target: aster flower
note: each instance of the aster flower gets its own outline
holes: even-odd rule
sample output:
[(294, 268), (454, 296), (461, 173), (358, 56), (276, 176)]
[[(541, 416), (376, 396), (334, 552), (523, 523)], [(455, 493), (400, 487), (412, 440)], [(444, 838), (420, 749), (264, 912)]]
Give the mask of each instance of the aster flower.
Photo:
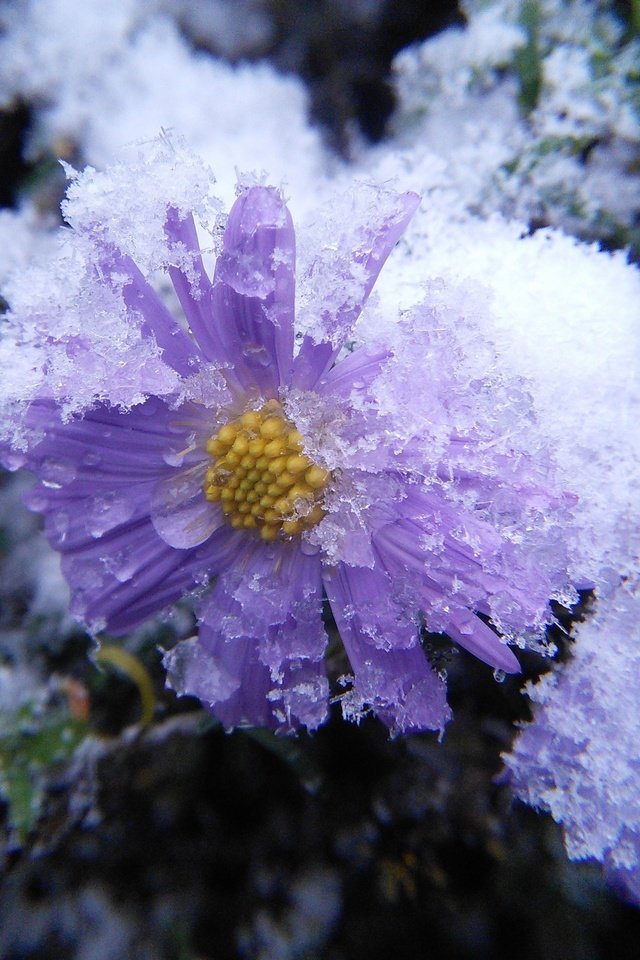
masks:
[[(96, 222), (88, 229), (98, 258), (90, 283), (115, 299), (141, 337), (155, 341), (160, 359), (175, 372), (176, 389), (121, 409), (102, 401), (71, 416), (44, 394), (30, 405), (27, 422), (34, 438), (23, 462), (39, 477), (28, 504), (44, 514), (46, 536), (62, 556), (62, 570), (72, 589), (72, 612), (93, 629), (122, 634), (197, 588), (199, 635), (180, 643), (165, 657), (170, 682), (178, 692), (195, 695), (228, 727), (249, 722), (285, 731), (322, 724), (328, 705), (323, 604), (328, 601), (353, 671), (340, 697), (345, 715), (357, 719), (372, 709), (394, 732), (443, 728), (449, 716), (443, 679), (430, 664), (421, 644), (421, 630), (440, 631), (499, 671), (516, 672), (519, 662), (505, 642), (541, 633), (550, 618), (548, 600), (566, 587), (565, 530), (573, 500), (555, 490), (551, 457), (540, 448), (532, 458), (525, 450), (531, 415), (524, 384), (500, 376), (489, 345), (470, 336), (464, 301), (437, 287), (385, 337), (347, 353), (343, 350), (383, 265), (420, 202), (416, 195), (370, 190), (356, 248), (346, 252), (337, 242), (309, 262), (298, 278), (299, 330), (295, 335), (296, 255), (294, 227), (281, 193), (273, 187), (253, 186), (241, 192), (227, 219), (212, 281), (204, 269), (192, 216), (169, 206), (164, 230), (170, 253), (168, 272), (187, 323), (177, 322), (131, 259)], [(466, 300), (481, 310), (475, 291)]]

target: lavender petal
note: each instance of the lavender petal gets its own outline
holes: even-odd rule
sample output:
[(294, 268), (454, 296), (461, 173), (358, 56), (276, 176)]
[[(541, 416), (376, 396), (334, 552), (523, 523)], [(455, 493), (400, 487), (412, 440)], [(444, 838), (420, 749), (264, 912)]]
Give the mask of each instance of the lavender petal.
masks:
[(295, 236), (290, 214), (279, 192), (272, 187), (252, 187), (242, 194), (231, 209), (224, 235), (223, 250), (217, 261), (211, 297), (211, 308), (216, 328), (227, 356), (232, 360), (235, 373), (245, 388), (257, 387), (264, 397), (276, 397), (280, 386), (288, 381), (292, 365), (295, 276)]
[(445, 694), (445, 684), (430, 665), (419, 643), (417, 628), (392, 599), (390, 581), (380, 569), (354, 568), (343, 564), (324, 572), (325, 589), (355, 676), (352, 690), (342, 698), (343, 711), (348, 718), (357, 719), (371, 709), (389, 726), (392, 734), (429, 729), (442, 731), (450, 716)]

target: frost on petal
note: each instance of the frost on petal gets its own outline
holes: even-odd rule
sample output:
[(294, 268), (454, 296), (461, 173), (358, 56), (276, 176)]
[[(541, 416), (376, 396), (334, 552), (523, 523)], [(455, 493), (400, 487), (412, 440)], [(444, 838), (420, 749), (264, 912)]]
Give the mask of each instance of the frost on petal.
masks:
[[(495, 528), (462, 504), (450, 501), (440, 490), (421, 491), (414, 487), (408, 490), (406, 498), (395, 509), (397, 519), (379, 526), (372, 538), (384, 566), (391, 575), (397, 588), (415, 597), (430, 631), (446, 633), (476, 656), (495, 667), (510, 672), (519, 672), (518, 661), (501, 640), (476, 614), (492, 614), (497, 626), (512, 640), (529, 633), (533, 643), (551, 617), (548, 601), (553, 592), (542, 562), (538, 568), (531, 564), (527, 551), (514, 550), (509, 540), (503, 540)], [(529, 577), (530, 587), (518, 581)]]
[(419, 643), (417, 626), (393, 598), (393, 585), (383, 571), (340, 566), (324, 570), (323, 578), (326, 590), (354, 675), (352, 688), (340, 698), (345, 717), (358, 720), (372, 710), (390, 729), (392, 734), (429, 729), (442, 731), (451, 714), (446, 699), (444, 682), (430, 665)]
[[(206, 659), (211, 678), (189, 686), (190, 672), (181, 683), (180, 690), (201, 697), (225, 726), (266, 725), (285, 733), (302, 724), (313, 730), (327, 717), (328, 688), (323, 661), (326, 637), (321, 617), (321, 585), (319, 556), (303, 553), (295, 543), (270, 545), (251, 540), (236, 563), (221, 575), (200, 609), (199, 644), (206, 653), (197, 656)], [(215, 695), (202, 696), (205, 682)]]
[(300, 347), (295, 363), (293, 385), (302, 389), (313, 387), (329, 368), (348, 337), (368, 298), (382, 268), (420, 203), (420, 198), (414, 193), (397, 194), (359, 183), (346, 194), (333, 200), (330, 208), (323, 208), (314, 223), (307, 226), (299, 257), (297, 331)]
[(517, 797), (531, 805), (548, 812), (563, 826), (566, 848), (571, 859), (595, 858), (603, 862), (608, 878), (640, 905), (640, 769), (637, 746), (640, 735), (640, 708), (638, 698), (640, 683), (640, 587), (637, 581), (623, 583), (607, 597), (599, 598), (594, 615), (576, 628), (571, 660), (527, 689), (534, 704), (534, 720), (521, 731), (511, 754), (505, 756), (509, 778)]
[(100, 400), (116, 406), (130, 407), (141, 403), (150, 396), (165, 396), (176, 391), (180, 380), (176, 371), (163, 357), (163, 352), (154, 337), (143, 336), (144, 312), (130, 309), (121, 289), (105, 282), (96, 269), (99, 258), (92, 244), (79, 235), (66, 231), (60, 233), (60, 243), (55, 255), (45, 264), (37, 264), (13, 276), (3, 292), (11, 307), (6, 317), (0, 347), (0, 368), (3, 384), (1, 416), (3, 434), (24, 445), (27, 436), (21, 428), (25, 410), (38, 397), (49, 397), (60, 405), (67, 416), (87, 409)]
[(80, 172), (67, 168), (71, 180), (62, 209), (66, 221), (78, 232), (130, 256), (146, 279), (155, 270), (175, 265), (175, 252), (167, 241), (166, 228), (167, 217), (170, 209), (183, 218), (195, 213), (203, 222), (213, 226), (222, 204), (213, 195), (214, 177), (207, 165), (178, 142), (159, 137), (137, 153), (136, 160), (112, 162), (108, 169), (99, 171), (89, 166)]
[(245, 388), (257, 386), (265, 397), (275, 397), (280, 386), (289, 380), (293, 355), (293, 338), (295, 271), (295, 235), (290, 214), (279, 192), (273, 187), (254, 186), (244, 191), (231, 209), (223, 237), (223, 249), (217, 260), (211, 297), (211, 314), (224, 348), (237, 376)]

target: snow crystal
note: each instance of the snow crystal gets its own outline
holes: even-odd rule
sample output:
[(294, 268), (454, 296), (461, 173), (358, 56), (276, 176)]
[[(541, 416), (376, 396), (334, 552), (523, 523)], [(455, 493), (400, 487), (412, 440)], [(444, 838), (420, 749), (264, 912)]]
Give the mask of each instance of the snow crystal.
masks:
[(516, 795), (527, 803), (550, 812), (556, 821), (563, 825), (567, 852), (572, 859), (596, 858), (603, 861), (608, 875), (637, 901), (640, 897), (640, 769), (637, 758), (637, 742), (640, 714), (637, 692), (640, 686), (640, 581), (624, 581), (610, 596), (599, 599), (594, 615), (576, 629), (571, 660), (527, 689), (534, 704), (534, 722), (524, 727), (506, 761)]
[(215, 178), (210, 168), (177, 138), (165, 134), (138, 148), (134, 159), (122, 158), (103, 173), (87, 166), (80, 174), (65, 164), (71, 182), (62, 209), (65, 219), (77, 231), (89, 233), (130, 256), (144, 275), (175, 264), (180, 251), (168, 250), (165, 229), (168, 207), (174, 208), (182, 218), (193, 212), (205, 229), (214, 231), (222, 206), (214, 194)]
[(168, 249), (164, 228), (169, 206), (184, 213), (193, 208), (207, 224), (214, 222), (219, 206), (212, 196), (213, 179), (206, 166), (171, 141), (160, 138), (131, 166), (116, 164), (105, 174), (90, 168), (74, 176), (63, 211), (75, 230), (61, 229), (56, 236), (56, 244), (43, 261), (13, 272), (4, 287), (4, 295), (10, 306), (0, 342), (0, 367), (3, 373), (2, 421), (4, 434), (20, 446), (20, 413), (35, 397), (49, 397), (60, 402), (67, 418), (100, 400), (126, 407), (143, 402), (150, 393), (160, 397), (178, 391), (180, 382), (176, 372), (166, 364), (153, 338), (143, 336), (140, 327), (131, 323), (132, 312), (125, 302), (122, 287), (127, 278), (112, 274), (110, 283), (95, 283), (95, 276), (115, 248), (130, 256), (146, 275), (179, 260), (179, 251)]
[[(424, 292), (427, 278), (441, 278), (446, 290), (468, 281), (485, 290), (485, 302), (458, 304), (458, 315), (475, 314), (484, 336), (496, 345), (498, 365), (526, 380), (538, 426), (526, 439), (532, 455), (540, 444), (554, 448), (563, 485), (579, 495), (584, 522), (574, 561), (574, 573), (579, 579), (608, 580), (612, 568), (619, 573), (629, 568), (628, 537), (629, 519), (637, 502), (640, 471), (640, 437), (636, 428), (640, 415), (640, 275), (622, 252), (608, 254), (550, 229), (526, 236), (523, 226), (494, 217), (486, 221), (468, 217), (459, 222), (449, 220), (449, 208), (428, 200), (428, 183), (423, 185), (427, 197), (407, 232), (404, 254), (392, 257), (377, 286), (379, 312), (390, 318), (398, 306), (407, 311)], [(416, 187), (416, 178), (397, 166), (397, 183)], [(366, 338), (372, 318), (371, 310), (360, 322), (361, 338)], [(432, 284), (427, 297), (436, 304), (442, 299)], [(389, 171), (388, 157), (381, 159), (382, 168)]]

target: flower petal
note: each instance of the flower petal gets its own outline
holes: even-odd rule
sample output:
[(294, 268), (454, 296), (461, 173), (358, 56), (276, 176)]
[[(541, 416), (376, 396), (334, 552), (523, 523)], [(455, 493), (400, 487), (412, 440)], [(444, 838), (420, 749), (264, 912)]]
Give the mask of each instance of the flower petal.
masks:
[(179, 643), (165, 655), (164, 662), (167, 672), (167, 684), (180, 695), (196, 696), (216, 716), (226, 729), (242, 726), (258, 726), (270, 728), (280, 733), (292, 733), (302, 725), (314, 730), (326, 719), (328, 689), (322, 661), (300, 660), (285, 664), (279, 679), (275, 681), (257, 655), (255, 638), (240, 638), (234, 643), (221, 643), (208, 637), (207, 627), (202, 627), (200, 636)]
[(430, 665), (419, 643), (416, 625), (406, 616), (392, 598), (390, 581), (380, 569), (356, 568), (341, 564), (324, 572), (324, 586), (355, 676), (353, 688), (342, 699), (343, 713), (350, 719), (360, 719), (370, 708), (390, 727), (392, 734), (429, 729), (442, 731), (451, 714), (446, 700), (444, 683)]
[[(396, 505), (397, 521), (379, 526), (373, 536), (376, 549), (384, 567), (395, 581), (414, 593), (422, 608), (428, 629), (445, 633), (484, 662), (508, 673), (520, 673), (518, 660), (496, 633), (475, 614), (491, 610), (494, 596), (500, 596), (510, 585), (503, 572), (504, 565), (500, 562), (503, 545), (495, 529), (458, 505), (448, 503), (444, 497), (437, 498), (425, 492), (409, 488), (406, 500)], [(541, 617), (540, 610), (531, 612), (525, 602), (519, 606), (519, 591), (511, 590), (514, 623), (518, 623), (521, 631), (538, 626), (533, 616)], [(461, 538), (461, 530), (474, 543), (473, 548)], [(414, 511), (422, 515), (410, 517)]]
[(447, 625), (447, 634), (457, 643), (479, 659), (491, 666), (510, 674), (516, 674), (522, 671), (518, 660), (512, 651), (489, 626), (468, 610), (456, 609), (451, 611)]
[(62, 570), (72, 589), (71, 613), (94, 631), (105, 630), (115, 634), (125, 633), (203, 584), (235, 560), (241, 546), (239, 534), (227, 525), (216, 531), (204, 545), (188, 550), (177, 550), (164, 543), (157, 535), (149, 519), (123, 525), (111, 532), (108, 538), (99, 542), (88, 540), (74, 550), (63, 553)]
[(280, 386), (288, 382), (292, 366), (295, 278), (295, 236), (290, 214), (279, 192), (273, 187), (253, 187), (241, 194), (232, 207), (224, 234), (223, 250), (217, 261), (211, 297), (211, 309), (223, 347), (242, 385), (247, 389), (258, 387), (264, 397), (276, 397)]
[(381, 366), (393, 355), (389, 348), (372, 349), (363, 347), (354, 351), (331, 368), (316, 387), (317, 392), (323, 396), (335, 396), (347, 399), (354, 393), (359, 394), (364, 393), (380, 372)]
[(219, 504), (211, 503), (205, 498), (203, 490), (207, 464), (203, 462), (184, 470), (177, 470), (156, 483), (151, 495), (151, 517), (155, 530), (164, 541), (171, 546), (180, 549), (192, 547), (204, 542), (225, 522), (224, 514)]
[(193, 343), (150, 285), (130, 257), (113, 248), (100, 264), (102, 274), (118, 285), (123, 285), (122, 294), (125, 302), (129, 308), (138, 312), (143, 316), (142, 332), (144, 336), (152, 335), (161, 349), (163, 358), (180, 375), (187, 376), (197, 369), (201, 361), (201, 356)]
[[(305, 334), (294, 362), (292, 385), (299, 389), (312, 389), (332, 365), (352, 329), (366, 302), (385, 262), (420, 204), (420, 197), (413, 193), (395, 194), (377, 191), (366, 206), (366, 220), (355, 224), (348, 222), (339, 237), (331, 236), (330, 256), (314, 258), (301, 282), (312, 287), (305, 298), (308, 302), (308, 310), (315, 319), (318, 313), (318, 298), (312, 291), (320, 289), (324, 294), (319, 330)], [(305, 318), (300, 310), (299, 319), (304, 322)]]
[(214, 322), (211, 306), (211, 283), (204, 268), (193, 216), (181, 217), (175, 208), (169, 208), (165, 225), (165, 232), (176, 257), (176, 265), (169, 267), (169, 274), (192, 334), (207, 360), (231, 366), (232, 361), (223, 345), (219, 330)]
[[(188, 654), (179, 679), (170, 681), (181, 691), (201, 697), (226, 727), (245, 724), (270, 726), (284, 732), (303, 724), (312, 730), (326, 718), (328, 689), (323, 662), (326, 637), (321, 617), (321, 582), (319, 557), (304, 554), (297, 544), (266, 544), (252, 539), (232, 568), (220, 577), (200, 609), (201, 624), (197, 652)], [(206, 677), (200, 677), (191, 662), (206, 663)]]
[(235, 556), (239, 535), (228, 526), (213, 534), (202, 547), (177, 551), (159, 537), (150, 519), (151, 496), (158, 483), (176, 472), (166, 463), (167, 452), (176, 444), (185, 445), (184, 430), (190, 430), (189, 421), (176, 428), (180, 414), (155, 398), (127, 413), (101, 407), (65, 424), (47, 402), (34, 404), (30, 412), (31, 427), (44, 433), (44, 438), (29, 452), (25, 466), (36, 474), (40, 481), (27, 495), (27, 505), (45, 515), (45, 532), (53, 547), (62, 554), (62, 569), (72, 589), (72, 612), (94, 628), (123, 633), (221, 570)]

